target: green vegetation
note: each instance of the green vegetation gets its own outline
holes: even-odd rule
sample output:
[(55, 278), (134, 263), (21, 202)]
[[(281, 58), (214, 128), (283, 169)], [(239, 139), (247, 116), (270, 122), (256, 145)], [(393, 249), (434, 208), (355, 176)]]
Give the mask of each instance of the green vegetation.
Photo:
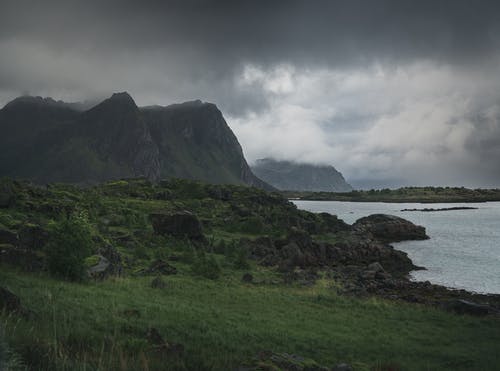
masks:
[(90, 255), (93, 244), (91, 234), (91, 229), (86, 215), (82, 213), (79, 215), (73, 215), (52, 225), (50, 229), (51, 238), (46, 248), (47, 263), (49, 272), (60, 277), (71, 280), (80, 280), (84, 278), (85, 270), (85, 259)]
[[(240, 283), (240, 276), (227, 269), (217, 281), (207, 280), (184, 274), (168, 277), (168, 287), (160, 291), (149, 287), (150, 277), (130, 277), (83, 284), (66, 283), (36, 274), (25, 274), (2, 268), (0, 281), (22, 296), (24, 305), (37, 311), (37, 322), (10, 317), (1, 318), (10, 344), (24, 360), (38, 370), (71, 369), (75, 370), (110, 369), (139, 370), (167, 369), (169, 364), (151, 350), (146, 338), (147, 329), (154, 326), (167, 340), (184, 344), (186, 349), (180, 364), (172, 365), (170, 369), (209, 370), (229, 370), (264, 349), (300, 354), (316, 360), (319, 364), (351, 363), (360, 371), (382, 364), (394, 364), (405, 370), (487, 370), (500, 362), (497, 350), (500, 339), (500, 323), (496, 320), (451, 315), (435, 309), (374, 299), (362, 300), (338, 296), (327, 281), (321, 281), (313, 288), (291, 287), (266, 283), (251, 285)], [(265, 282), (270, 273), (254, 268), (254, 275)]]
[(373, 202), (386, 202), (409, 203), (413, 202), (430, 203), (443, 203), (476, 202), (500, 201), (500, 189), (470, 189), (462, 187), (406, 187), (398, 189), (362, 190), (356, 190), (344, 193), (322, 192), (281, 192), (286, 197), (292, 199), (331, 201)]
[[(0, 321), (10, 353), (17, 364), (26, 364), (33, 370), (232, 370), (264, 350), (297, 354), (330, 367), (341, 362), (352, 364), (356, 370), (388, 369), (403, 370), (453, 370), (488, 369), (500, 363), (500, 321), (494, 317), (477, 318), (451, 314), (435, 308), (373, 298), (360, 299), (339, 294), (339, 284), (325, 271), (318, 271), (319, 279), (312, 285), (288, 284), (277, 268), (257, 266), (241, 247), (241, 239), (284, 235), (292, 228), (308, 229), (317, 240), (340, 241), (343, 235), (323, 232), (324, 219), (317, 215), (298, 210), (279, 195), (245, 187), (207, 185), (202, 183), (174, 180), (154, 184), (142, 179), (116, 181), (86, 189), (63, 185), (40, 188), (21, 182), (4, 181), (0, 186), (11, 190), (9, 207), (0, 208), (0, 230), (20, 233), (27, 225), (49, 231), (49, 243), (34, 257), (56, 262), (53, 275), (44, 270), (25, 272), (22, 264), (0, 264), (0, 285), (15, 293), (30, 314), (23, 315), (5, 311), (0, 313)], [(189, 210), (201, 220), (206, 241), (202, 242), (154, 234), (148, 215), (158, 212), (172, 212)], [(82, 268), (96, 265), (103, 246), (119, 253), (123, 267), (123, 275), (112, 275), (103, 280), (70, 281), (81, 277)], [(164, 287), (152, 287), (152, 281), (159, 273), (146, 271), (159, 259), (176, 268), (177, 274), (163, 274)], [(155, 328), (168, 344), (183, 344), (184, 350), (173, 353), (153, 345), (147, 333)], [(253, 282), (242, 282), (242, 275), (252, 274)]]

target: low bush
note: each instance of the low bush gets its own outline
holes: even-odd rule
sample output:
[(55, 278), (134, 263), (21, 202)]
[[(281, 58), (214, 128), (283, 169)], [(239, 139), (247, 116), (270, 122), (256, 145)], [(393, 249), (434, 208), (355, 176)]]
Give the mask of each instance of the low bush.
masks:
[(46, 252), (48, 269), (51, 274), (68, 280), (75, 281), (85, 278), (85, 258), (92, 254), (93, 241), (91, 234), (91, 227), (85, 214), (78, 214), (69, 217), (53, 224), (50, 231), (50, 240), (46, 247)]
[(192, 266), (192, 272), (197, 275), (213, 280), (219, 278), (221, 273), (221, 269), (214, 256), (212, 255), (207, 255), (202, 252), (198, 252), (195, 260)]

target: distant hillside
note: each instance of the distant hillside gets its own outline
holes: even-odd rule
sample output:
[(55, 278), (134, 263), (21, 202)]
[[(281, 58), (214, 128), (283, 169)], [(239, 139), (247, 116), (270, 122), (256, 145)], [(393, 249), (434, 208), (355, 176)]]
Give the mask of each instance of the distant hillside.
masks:
[(280, 190), (310, 191), (321, 192), (319, 191), (332, 192), (347, 192), (352, 191), (352, 187), (347, 183), (341, 173), (336, 170), (333, 166), (322, 166), (284, 161), (278, 161), (267, 158), (265, 159), (257, 160), (256, 164), (252, 167), (252, 171), (261, 179)]
[(0, 156), (0, 175), (30, 179), (38, 183), (57, 182), (92, 183), (119, 178), (143, 176), (152, 180), (173, 177), (196, 179), (214, 183), (243, 184), (269, 189), (273, 189), (254, 175), (244, 158), (240, 144), (215, 105), (197, 101), (163, 107), (158, 106), (139, 108), (128, 93), (118, 93), (88, 110), (82, 111), (82, 105), (66, 103), (49, 98), (31, 97), (20, 97), (7, 104), (0, 112), (0, 145), (2, 149)]

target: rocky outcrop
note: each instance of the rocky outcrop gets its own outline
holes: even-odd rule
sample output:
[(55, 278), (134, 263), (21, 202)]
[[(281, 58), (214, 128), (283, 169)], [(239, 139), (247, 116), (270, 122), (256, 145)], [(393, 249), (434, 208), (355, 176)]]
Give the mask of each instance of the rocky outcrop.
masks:
[(191, 240), (203, 242), (205, 241), (205, 237), (204, 237), (201, 224), (197, 216), (188, 211), (179, 211), (181, 212), (169, 213), (154, 213), (150, 215), (151, 222), (155, 233), (161, 235), (168, 235), (180, 238), (187, 238)]
[(352, 191), (352, 187), (346, 182), (342, 174), (336, 170), (333, 166), (306, 164), (287, 161), (279, 161), (269, 158), (257, 160), (252, 167), (252, 171), (260, 178), (271, 185), (280, 190), (297, 191), (330, 192), (348, 192)]
[(467, 314), (477, 316), (482, 316), (490, 314), (499, 314), (500, 310), (490, 305), (486, 304), (481, 304), (473, 302), (468, 300), (460, 299), (456, 299), (443, 303), (443, 307), (447, 310), (460, 314)]
[(20, 247), (30, 250), (36, 250), (40, 251), (47, 244), (49, 240), (49, 232), (43, 228), (39, 225), (33, 224), (25, 224), (20, 228), (18, 233), (19, 243)]
[(259, 264), (267, 266), (278, 266), (282, 272), (292, 271), (294, 267), (306, 268), (311, 267), (327, 267), (343, 265), (366, 265), (377, 262), (383, 265), (387, 271), (398, 276), (407, 274), (411, 271), (418, 268), (411, 261), (406, 254), (376, 240), (366, 239), (355, 234), (348, 233), (344, 236), (344, 240), (334, 243), (313, 241), (309, 234), (302, 230), (292, 229), (287, 238), (275, 240), (266, 236), (254, 240), (242, 239), (239, 244), (248, 250), (250, 258), (256, 260)]
[(13, 245), (18, 245), (19, 241), (17, 233), (12, 231), (11, 230), (0, 227), (0, 245), (6, 244)]
[(96, 255), (92, 257), (95, 261), (95, 264), (91, 265), (87, 270), (88, 275), (92, 278), (101, 280), (109, 277), (110, 276), (120, 276), (123, 270), (121, 254), (111, 245), (105, 244), (104, 246), (99, 248)]
[(0, 286), (0, 312), (4, 311), (10, 314), (16, 314), (24, 316), (29, 316), (34, 313), (27, 309), (23, 306), (19, 297), (6, 288)]
[(370, 234), (376, 239), (383, 242), (395, 242), (407, 240), (423, 240), (429, 238), (424, 227), (415, 225), (411, 222), (397, 216), (381, 214), (374, 214), (369, 216), (358, 219), (353, 225), (353, 229), (362, 234)]

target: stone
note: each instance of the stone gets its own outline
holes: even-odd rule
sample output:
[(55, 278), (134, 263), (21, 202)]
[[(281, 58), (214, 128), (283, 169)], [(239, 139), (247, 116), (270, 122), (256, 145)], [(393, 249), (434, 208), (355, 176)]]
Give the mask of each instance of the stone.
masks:
[(375, 262), (368, 265), (367, 270), (376, 272), (382, 272), (385, 270), (379, 262)]
[(169, 214), (165, 213), (154, 213), (150, 215), (151, 222), (155, 233), (161, 235), (169, 235), (180, 238), (188, 238), (192, 240), (205, 241), (205, 238), (202, 231), (202, 226), (197, 216), (188, 211), (178, 212)]
[(88, 268), (87, 272), (89, 276), (95, 279), (103, 279), (107, 277), (108, 275), (107, 271), (110, 264), (108, 260), (104, 256), (100, 255), (98, 255), (98, 263)]
[(499, 311), (489, 305), (484, 304), (480, 304), (467, 300), (459, 299), (448, 302), (444, 304), (445, 310), (452, 311), (459, 314), (466, 314), (478, 316), (482, 316), (487, 315), (493, 313), (497, 313)]
[(17, 233), (11, 231), (0, 227), (0, 244), (4, 244), (17, 245), (19, 241), (18, 238)]
[(28, 317), (35, 313), (29, 310), (23, 307), (21, 303), (21, 299), (16, 295), (6, 288), (0, 286), (0, 312), (5, 311), (6, 313), (17, 314), (22, 315), (20, 316)]
[(44, 261), (43, 257), (39, 252), (35, 252), (31, 250), (25, 249), (20, 248), (16, 246), (8, 244), (0, 244), (0, 262), (21, 268), (22, 270), (31, 272), (43, 270), (44, 266)]
[(337, 233), (343, 231), (349, 231), (351, 228), (351, 226), (340, 219), (335, 215), (334, 215), (324, 212), (318, 214), (322, 222), (325, 227), (326, 232), (331, 233)]
[(107, 275), (116, 275), (120, 276), (123, 270), (122, 259), (121, 255), (116, 248), (109, 244), (106, 244), (98, 249), (98, 253), (108, 261), (108, 266), (106, 271)]
[(248, 283), (252, 283), (254, 278), (252, 274), (248, 273), (245, 273), (242, 277), (242, 282)]
[(143, 270), (143, 272), (141, 273), (148, 274), (155, 274), (172, 275), (177, 273), (177, 269), (173, 266), (163, 260), (159, 259), (153, 261), (147, 269)]
[(353, 229), (362, 233), (370, 233), (376, 239), (383, 242), (395, 242), (407, 240), (421, 240), (429, 238), (424, 227), (416, 225), (411, 222), (397, 216), (381, 214), (374, 214), (369, 216), (358, 219), (353, 225)]
[(49, 235), (48, 231), (43, 228), (39, 225), (31, 224), (24, 224), (20, 229), (18, 233), (19, 241), (20, 246), (26, 249), (31, 250), (41, 250), (47, 243), (49, 239)]

